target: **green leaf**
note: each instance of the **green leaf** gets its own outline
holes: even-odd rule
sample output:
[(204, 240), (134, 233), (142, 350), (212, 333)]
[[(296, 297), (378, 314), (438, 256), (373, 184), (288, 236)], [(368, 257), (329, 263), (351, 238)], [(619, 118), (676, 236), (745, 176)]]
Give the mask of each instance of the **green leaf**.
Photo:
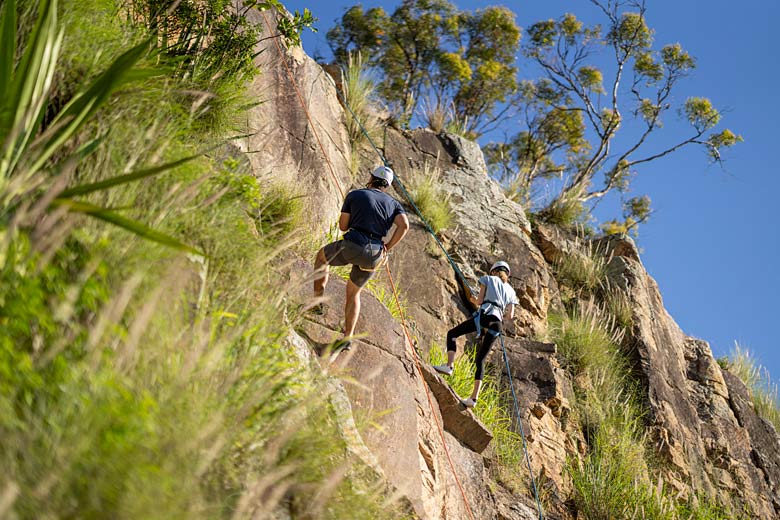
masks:
[(175, 238), (155, 230), (137, 221), (122, 216), (106, 209), (87, 202), (74, 200), (68, 198), (58, 197), (52, 202), (52, 206), (59, 207), (66, 207), (70, 212), (81, 213), (114, 225), (134, 234), (144, 239), (156, 242), (163, 245), (200, 256), (205, 256), (202, 252), (190, 246), (183, 243)]
[(140, 170), (93, 183), (87, 184), (64, 190), (59, 196), (64, 198), (83, 195), (94, 192), (150, 177), (172, 169), (201, 156), (203, 154), (196, 154), (168, 163)]
[(0, 20), (2, 20), (2, 26), (0, 29), (0, 100), (6, 99), (10, 85), (16, 48), (16, 13), (15, 0), (6, 0), (0, 12)]
[(114, 61), (90, 86), (84, 93), (77, 96), (67, 104), (61, 112), (57, 115), (52, 124), (65, 123), (51, 138), (44, 146), (36, 161), (29, 169), (33, 172), (40, 168), (62, 144), (72, 137), (79, 128), (106, 100), (113, 91), (125, 82), (137, 61), (148, 51), (150, 42), (147, 40), (125, 52)]
[(46, 97), (52, 81), (63, 33), (57, 30), (56, 7), (56, 0), (41, 0), (38, 11), (38, 19), (22, 56), (13, 73), (4, 98), (0, 98), (0, 135), (5, 136), (0, 163), (0, 176), (9, 176), (22, 156), (38, 128), (46, 107)]

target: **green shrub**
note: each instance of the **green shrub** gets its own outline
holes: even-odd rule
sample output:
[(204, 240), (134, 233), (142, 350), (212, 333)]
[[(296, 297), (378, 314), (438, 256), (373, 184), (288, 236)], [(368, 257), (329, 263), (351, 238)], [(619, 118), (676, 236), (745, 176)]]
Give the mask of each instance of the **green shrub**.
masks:
[(448, 111), (446, 105), (439, 100), (433, 100), (429, 99), (423, 101), (420, 106), (422, 113), (422, 120), (426, 125), (430, 129), (435, 133), (439, 133), (445, 130), (448, 120)]
[(582, 460), (570, 461), (569, 469), (575, 491), (574, 497), (577, 508), (587, 519), (631, 518), (630, 511), (647, 498), (643, 494), (646, 480), (644, 456), (639, 424), (633, 423), (610, 426), (605, 425), (590, 439), (589, 450)]
[(732, 518), (731, 512), (705, 497), (693, 503), (681, 502), (652, 472), (644, 432), (643, 411), (637, 399), (637, 383), (631, 380), (627, 364), (618, 346), (624, 330), (616, 325), (614, 317), (600, 308), (592, 300), (579, 305), (565, 314), (550, 313), (546, 339), (557, 343), (563, 366), (573, 376), (575, 396), (571, 418), (581, 428), (588, 447), (584, 456), (572, 455), (566, 464), (574, 489), (573, 499), (580, 514), (586, 519), (639, 518), (666, 520), (685, 520), (699, 518)]
[(757, 414), (774, 425), (775, 429), (780, 433), (780, 393), (777, 383), (773, 381), (767, 369), (760, 365), (749, 350), (737, 344), (727, 358), (721, 360), (721, 365), (741, 379), (748, 388)]
[(618, 376), (622, 367), (618, 346), (622, 338), (620, 332), (616, 331), (611, 321), (592, 300), (580, 304), (567, 314), (551, 312), (548, 321), (547, 339), (557, 344), (559, 353), (563, 360), (563, 365), (569, 368), (574, 374), (589, 373), (600, 370), (608, 370)]
[(439, 173), (427, 166), (424, 169), (415, 173), (411, 179), (409, 189), (412, 199), (434, 232), (438, 234), (450, 226), (452, 221), (452, 217), (448, 194), (439, 186)]
[(608, 285), (608, 266), (610, 259), (608, 255), (589, 242), (584, 242), (577, 240), (572, 250), (564, 253), (554, 262), (553, 267), (556, 279), (560, 283), (574, 290), (576, 295), (586, 297), (605, 289)]
[(548, 206), (545, 210), (536, 214), (536, 218), (547, 223), (559, 226), (565, 229), (571, 229), (578, 225), (584, 225), (588, 220), (590, 216), (589, 210), (580, 202), (576, 196), (562, 199), (553, 204)]
[[(238, 162), (204, 156), (171, 170), (167, 176), (118, 185), (89, 195), (89, 200), (191, 241), (207, 251), (208, 258), (187, 256), (120, 228), (78, 217), (45, 212), (21, 222), (18, 217), (29, 204), (10, 204), (18, 194), (14, 183), (0, 182), (0, 378), (0, 488), (3, 492), (0, 516), (24, 518), (193, 518), (240, 517), (268, 513), (285, 499), (298, 510), (317, 518), (398, 518), (399, 513), (374, 475), (347, 457), (321, 378), (303, 368), (284, 339), (288, 333), (285, 283), (270, 269), (271, 261), (284, 250), (282, 236), (299, 232), (297, 202), (289, 190), (262, 187)], [(91, 154), (69, 164), (66, 173), (81, 184), (103, 180), (148, 164), (158, 164), (208, 149), (226, 137), (215, 120), (204, 118), (193, 100), (177, 95), (193, 84), (175, 70), (162, 68), (150, 76), (139, 74), (143, 88), (121, 89), (74, 133), (55, 160), (100, 135)], [(62, 78), (75, 85), (94, 73), (82, 52), (89, 47), (100, 60), (102, 55), (75, 27), (68, 31)], [(82, 8), (96, 34), (126, 34), (129, 41), (139, 35), (100, 0), (91, 0), (81, 6), (66, 2), (73, 18)], [(106, 47), (108, 64), (132, 42), (119, 38)], [(70, 94), (63, 88), (51, 104), (62, 105)]]

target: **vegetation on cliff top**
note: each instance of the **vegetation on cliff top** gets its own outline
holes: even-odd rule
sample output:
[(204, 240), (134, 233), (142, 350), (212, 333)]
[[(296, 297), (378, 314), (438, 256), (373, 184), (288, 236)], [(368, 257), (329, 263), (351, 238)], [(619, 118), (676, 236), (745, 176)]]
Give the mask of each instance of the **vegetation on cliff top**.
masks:
[[(413, 121), (427, 122), (435, 130), (460, 127), (469, 138), (491, 138), (484, 150), (493, 176), (502, 181), (513, 196), (544, 218), (568, 225), (588, 219), (590, 207), (610, 192), (620, 192), (623, 214), (604, 223), (601, 229), (608, 233), (632, 232), (652, 214), (648, 195), (628, 195), (631, 181), (646, 165), (688, 146), (702, 146), (709, 161), (720, 163), (723, 150), (743, 140), (729, 129), (718, 129), (722, 115), (707, 98), (692, 96), (679, 102), (679, 83), (696, 69), (696, 60), (678, 43), (656, 46), (652, 29), (647, 25), (645, 1), (623, 0), (606, 2), (594, 0), (590, 6), (602, 15), (604, 23), (588, 26), (570, 12), (557, 19), (539, 21), (526, 29), (523, 44), (513, 11), (503, 7), (489, 7), (473, 11), (460, 10), (447, 0), (405, 0), (390, 14), (380, 7), (365, 9), (359, 4), (348, 9), (326, 35), (337, 63), (343, 65), (357, 53), (376, 71), (378, 92), (399, 124), (406, 127)], [(664, 134), (663, 125), (676, 112), (688, 133), (671, 142), (655, 139), (655, 134)], [(495, 142), (495, 135), (503, 133), (504, 139)], [(515, 61), (519, 51), (524, 61)]]

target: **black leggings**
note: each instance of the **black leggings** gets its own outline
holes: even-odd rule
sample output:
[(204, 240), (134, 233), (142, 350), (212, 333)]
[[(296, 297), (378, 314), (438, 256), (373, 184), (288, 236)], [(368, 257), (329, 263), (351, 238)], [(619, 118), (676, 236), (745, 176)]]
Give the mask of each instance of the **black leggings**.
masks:
[[(498, 317), (491, 315), (480, 314), (480, 326), (482, 330), (482, 341), (477, 351), (475, 359), (476, 369), (475, 380), (483, 380), (484, 361), (488, 354), (497, 336), (490, 333), (485, 329), (489, 329), (501, 333), (502, 331), (502, 322)], [(476, 325), (473, 317), (461, 323), (448, 331), (446, 339), (447, 351), (457, 351), (455, 339), (466, 334), (476, 332)]]

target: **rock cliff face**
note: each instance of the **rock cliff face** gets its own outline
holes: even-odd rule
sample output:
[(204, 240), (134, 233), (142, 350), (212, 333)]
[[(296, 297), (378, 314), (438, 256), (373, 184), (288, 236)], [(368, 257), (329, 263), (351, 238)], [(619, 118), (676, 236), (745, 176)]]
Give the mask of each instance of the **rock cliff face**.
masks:
[(646, 390), (645, 397), (651, 413), (648, 424), (658, 452), (667, 461), (666, 478), (682, 491), (691, 488), (716, 496), (722, 503), (731, 504), (738, 509), (745, 503), (757, 518), (780, 518), (780, 439), (771, 424), (755, 416), (745, 386), (734, 376), (722, 370), (714, 358), (707, 342), (685, 335), (665, 310), (657, 285), (644, 269), (637, 253), (628, 240), (622, 240), (611, 262), (612, 278), (628, 289), (632, 301), (634, 329), (632, 333), (635, 367)]
[[(569, 421), (572, 384), (558, 362), (555, 346), (532, 341), (545, 328), (548, 312), (561, 304), (550, 263), (571, 245), (566, 236), (544, 226), (532, 229), (522, 207), (505, 198), (499, 186), (488, 177), (480, 147), (458, 137), (419, 130), (407, 133), (388, 128), (381, 146), (402, 181), (436, 170), (441, 187), (449, 194), (455, 222), (440, 238), (472, 284), (500, 257), (513, 266), (511, 281), (521, 300), (518, 316), (506, 344), (534, 473), (545, 483), (547, 518), (574, 518), (577, 514), (565, 505), (573, 490), (565, 468), (567, 458), (578, 454), (586, 442)], [(332, 389), (352, 453), (381, 475), (416, 517), (428, 519), (468, 519), (464, 500), (447, 461), (449, 455), (470, 506), (478, 519), (537, 519), (531, 494), (514, 494), (489, 480), (489, 460), (483, 451), (491, 436), (470, 412), (460, 408), (441, 377), (419, 365), (401, 326), (377, 299), (365, 292), (355, 347), (322, 369), (341, 376)], [(630, 294), (634, 325), (629, 338), (636, 377), (641, 381), (649, 416), (646, 421), (664, 468), (664, 478), (686, 495), (698, 491), (751, 511), (755, 518), (780, 518), (780, 438), (772, 426), (755, 415), (745, 385), (717, 365), (706, 342), (685, 336), (665, 310), (657, 286), (645, 270), (630, 239), (610, 239), (603, 241), (610, 259), (610, 278)], [(253, 86), (260, 103), (249, 118), (256, 134), (242, 143), (257, 176), (269, 182), (294, 183), (306, 198), (312, 232), (323, 235), (337, 218), (342, 198), (325, 162), (320, 141), (342, 187), (363, 183), (349, 175), (350, 149), (335, 88), (322, 69), (299, 49), (278, 54), (273, 40), (264, 40), (257, 60), (262, 73)], [(443, 345), (446, 330), (466, 317), (452, 269), (431, 241), (420, 220), (411, 214), (412, 229), (388, 263), (401, 292), (416, 348), (425, 354), (434, 342)], [(318, 351), (338, 337), (343, 313), (344, 283), (334, 278), (327, 291), (328, 309), (324, 315), (306, 318), (291, 339), (306, 360), (308, 351)], [(308, 259), (298, 261), (290, 276), (300, 302), (309, 298)], [(286, 62), (312, 115), (310, 124), (287, 74)], [(379, 426), (357, 431), (351, 416), (370, 420)], [(493, 352), (491, 362), (506, 376), (499, 352)]]
[[(261, 72), (255, 78), (250, 88), (257, 106), (250, 109), (247, 123), (250, 136), (240, 141), (239, 145), (246, 154), (256, 175), (264, 181), (280, 183), (303, 200), (306, 213), (312, 217), (306, 221), (314, 234), (323, 232), (337, 220), (342, 200), (340, 190), (348, 191), (351, 181), (349, 166), (349, 144), (344, 123), (344, 114), (331, 80), (324, 70), (298, 47), (287, 47), (281, 37), (265, 39), (258, 44), (255, 62)], [(259, 12), (251, 9), (247, 14), (248, 20), (267, 31), (267, 22), (274, 28), (278, 20), (274, 10)]]

